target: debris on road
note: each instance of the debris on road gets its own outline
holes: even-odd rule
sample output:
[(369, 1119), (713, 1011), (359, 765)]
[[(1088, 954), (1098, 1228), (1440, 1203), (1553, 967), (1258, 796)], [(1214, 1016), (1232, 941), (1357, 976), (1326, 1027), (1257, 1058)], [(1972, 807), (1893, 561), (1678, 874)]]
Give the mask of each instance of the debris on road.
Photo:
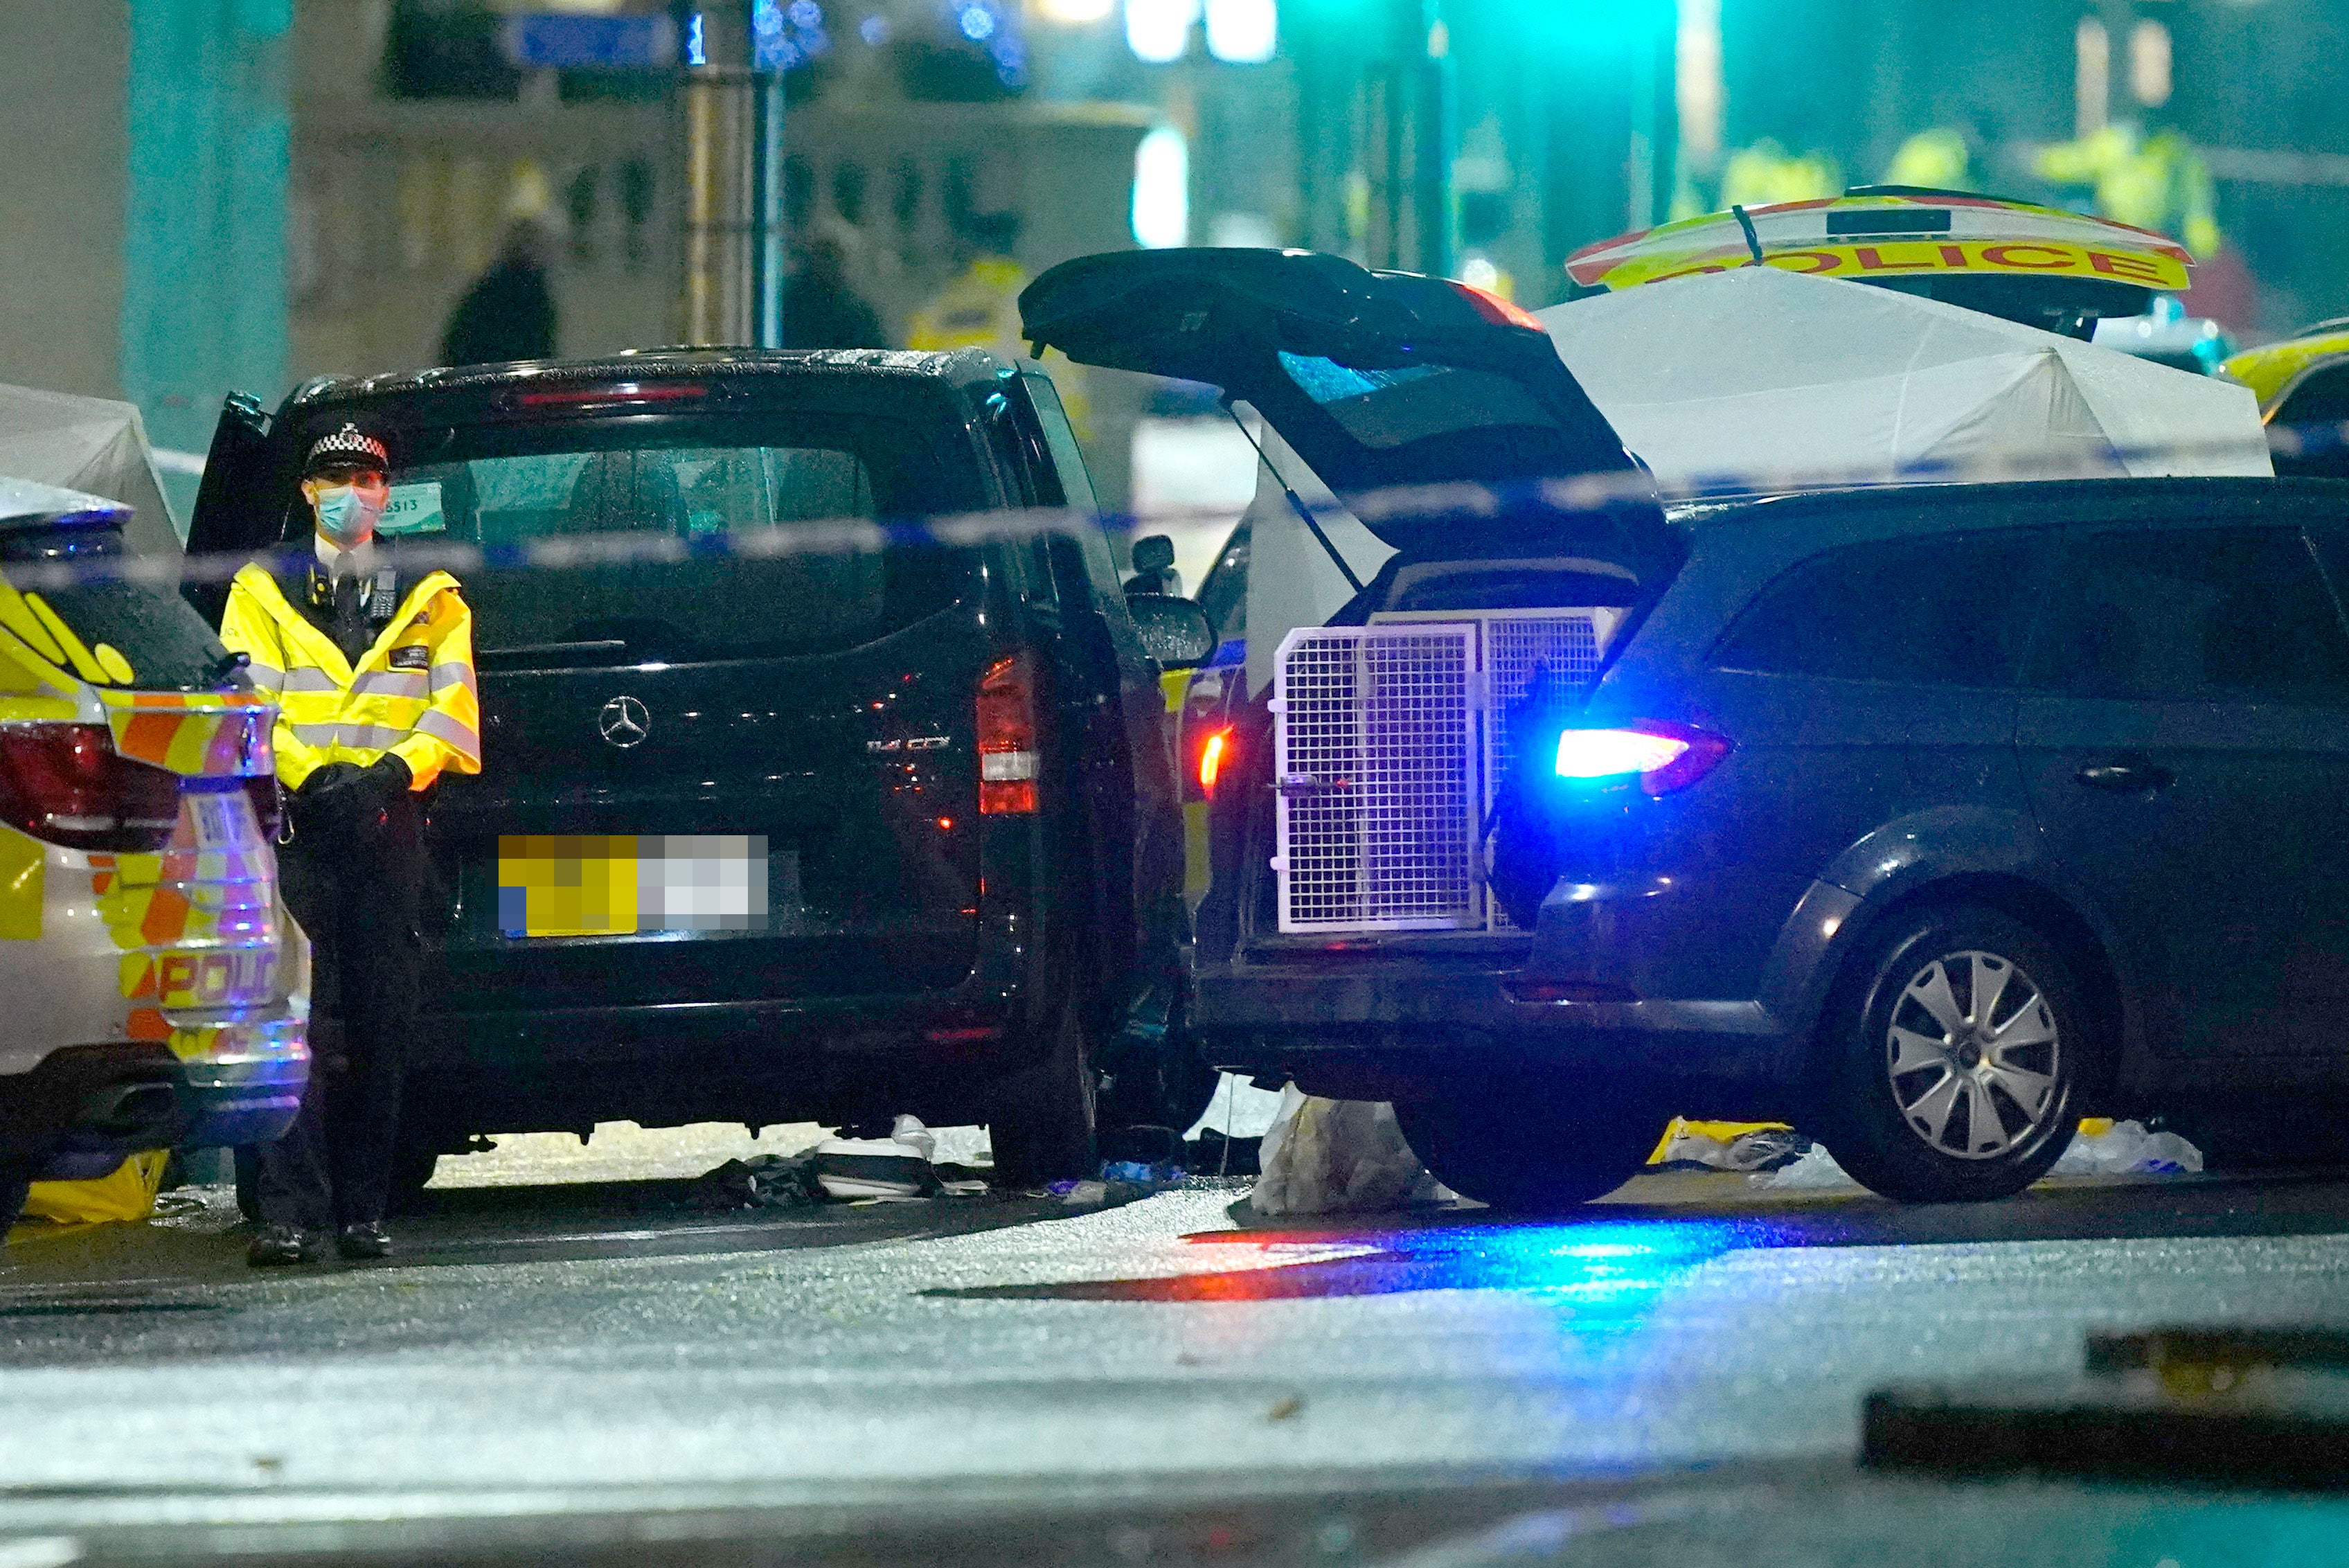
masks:
[(697, 1208), (724, 1210), (750, 1207), (786, 1208), (824, 1202), (978, 1195), (988, 1189), (983, 1174), (990, 1161), (985, 1128), (967, 1127), (930, 1130), (912, 1116), (899, 1116), (888, 1139), (831, 1138), (800, 1153), (730, 1159), (698, 1180), (692, 1201)]
[(792, 1155), (762, 1155), (749, 1159), (730, 1158), (695, 1182), (691, 1201), (694, 1208), (724, 1210), (750, 1207), (782, 1208), (803, 1206), (823, 1200), (823, 1193), (813, 1176), (812, 1150)]
[(1282, 1090), (1280, 1109), (1262, 1141), (1262, 1173), (1249, 1201), (1259, 1214), (1361, 1213), (1402, 1208), (1412, 1203), (1450, 1200), (1453, 1195), (1434, 1179), (1406, 1141), (1390, 1104), (1333, 1100), (1306, 1096), (1292, 1084)]
[(1721, 1137), (1722, 1124), (1692, 1124), (1675, 1118), (1650, 1169), (1700, 1168), (1751, 1173), (1772, 1171), (1795, 1163), (1816, 1147), (1811, 1139), (1783, 1125), (1764, 1125)]
[[(2140, 1122), (2085, 1119), (2074, 1139), (2048, 1173), (2050, 1177), (2167, 1176), (2201, 1172), (2204, 1162), (2199, 1148), (2175, 1132), (2148, 1132)], [(1823, 1145), (1813, 1145), (1798, 1158), (1749, 1177), (1752, 1186), (1779, 1191), (1858, 1189), (1859, 1184), (1847, 1176)]]
[(1843, 1188), (1858, 1190), (1860, 1185), (1845, 1173), (1824, 1145), (1815, 1143), (1796, 1159), (1775, 1168), (1754, 1172), (1747, 1177), (1750, 1186), (1778, 1191), (1826, 1189)]
[(936, 1140), (916, 1116), (899, 1115), (888, 1138), (832, 1138), (817, 1145), (813, 1155), (815, 1178), (827, 1196), (836, 1199), (908, 1198), (933, 1195), (940, 1187), (932, 1161)]
[(2141, 1123), (2133, 1120), (2116, 1123), (2086, 1122), (2049, 1173), (2056, 1177), (2147, 1174), (2163, 1175), (2201, 1172), (2205, 1162), (2199, 1149), (2175, 1132), (2148, 1132)]

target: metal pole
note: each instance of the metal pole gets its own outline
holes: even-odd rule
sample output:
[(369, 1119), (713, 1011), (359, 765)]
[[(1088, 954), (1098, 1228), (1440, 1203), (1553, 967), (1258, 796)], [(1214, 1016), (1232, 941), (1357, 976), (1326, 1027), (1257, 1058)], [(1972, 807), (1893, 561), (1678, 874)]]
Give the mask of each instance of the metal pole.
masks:
[(785, 247), (783, 196), (785, 100), (784, 77), (779, 69), (757, 74), (750, 86), (756, 107), (752, 220), (754, 341), (759, 348), (777, 348), (783, 345)]
[(688, 183), (684, 326), (688, 342), (713, 345), (748, 345), (771, 341), (768, 333), (780, 334), (780, 299), (770, 311), (767, 296), (780, 291), (780, 113), (771, 113), (763, 99), (775, 87), (771, 74), (753, 69), (750, 6), (742, 0), (713, 1), (701, 12), (704, 65), (688, 67), (684, 88)]

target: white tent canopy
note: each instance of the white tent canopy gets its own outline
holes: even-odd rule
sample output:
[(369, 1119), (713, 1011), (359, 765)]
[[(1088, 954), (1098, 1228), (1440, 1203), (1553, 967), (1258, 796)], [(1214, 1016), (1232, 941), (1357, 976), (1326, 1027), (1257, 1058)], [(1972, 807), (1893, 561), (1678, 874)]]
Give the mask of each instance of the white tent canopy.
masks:
[(1568, 367), (1601, 411), (1668, 490), (1701, 486), (1752, 491), (1939, 477), (1906, 472), (1918, 464), (2013, 465), (2013, 474), (2271, 474), (2256, 400), (2247, 389), (1952, 306), (1876, 287), (1757, 266), (1666, 282), (1554, 306), (1537, 313)]
[(138, 408), (129, 403), (0, 384), (0, 473), (88, 493), (128, 505), (134, 512), (124, 536), (134, 551), (143, 555), (176, 556), (181, 552), (181, 535), (169, 511)]

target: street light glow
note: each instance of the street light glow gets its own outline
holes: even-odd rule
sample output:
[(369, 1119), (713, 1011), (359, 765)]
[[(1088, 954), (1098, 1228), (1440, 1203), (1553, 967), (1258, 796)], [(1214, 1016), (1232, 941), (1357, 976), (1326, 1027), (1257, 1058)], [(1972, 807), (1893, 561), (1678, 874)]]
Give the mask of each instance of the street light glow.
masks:
[(1149, 64), (1169, 64), (1180, 59), (1187, 50), (1191, 30), (1200, 18), (1201, 0), (1124, 0), (1126, 34), (1129, 47), (1137, 59)]
[(1237, 64), (1263, 64), (1273, 58), (1277, 49), (1278, 30), (1277, 0), (1206, 0), (1205, 17), (1208, 52), (1217, 60)]
[(1137, 147), (1132, 201), (1132, 229), (1137, 242), (1146, 248), (1174, 248), (1188, 244), (1188, 150), (1181, 130), (1162, 126), (1147, 133)]

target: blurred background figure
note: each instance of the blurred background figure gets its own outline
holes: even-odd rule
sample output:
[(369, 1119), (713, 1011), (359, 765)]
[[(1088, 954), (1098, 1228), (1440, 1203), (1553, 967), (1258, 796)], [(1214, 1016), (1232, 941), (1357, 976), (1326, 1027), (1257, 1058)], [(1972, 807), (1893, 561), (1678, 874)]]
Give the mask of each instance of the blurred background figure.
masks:
[(890, 347), (877, 313), (847, 278), (845, 247), (835, 235), (817, 233), (799, 247), (794, 266), (785, 287), (783, 315), (783, 347), (797, 349), (874, 348)]
[(471, 286), (453, 312), (442, 341), (441, 364), (454, 366), (550, 358), (557, 352), (558, 315), (547, 275), (553, 240), (544, 224), (533, 217), (517, 220), (507, 229), (498, 258)]
[(958, 225), (956, 240), (962, 268), (947, 286), (913, 314), (908, 325), (907, 346), (917, 350), (940, 351), (971, 348), (988, 348), (1009, 359), (1024, 354), (1017, 298), (1030, 278), (1015, 256), (1021, 225), (1017, 213), (1000, 212), (970, 215)]

